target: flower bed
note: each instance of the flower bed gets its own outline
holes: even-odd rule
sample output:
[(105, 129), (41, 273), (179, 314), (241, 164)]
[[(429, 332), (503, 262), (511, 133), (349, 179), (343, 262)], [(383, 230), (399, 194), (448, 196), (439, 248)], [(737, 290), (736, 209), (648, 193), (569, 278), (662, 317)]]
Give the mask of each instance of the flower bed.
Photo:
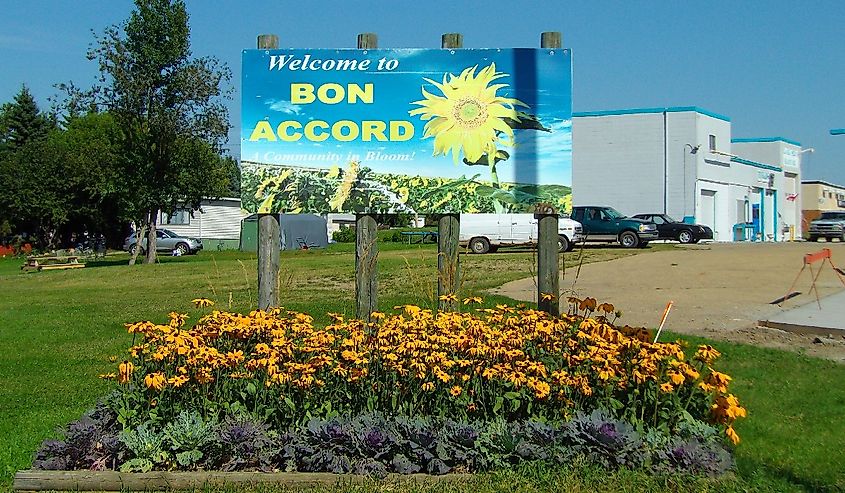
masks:
[(653, 343), (647, 330), (613, 325), (611, 305), (571, 298), (572, 314), (554, 318), (540, 311), (503, 306), (464, 313), (436, 313), (408, 305), (395, 314), (374, 313), (371, 324), (334, 315), (331, 325), (316, 328), (310, 315), (277, 309), (244, 315), (214, 310), (189, 327), (186, 315), (171, 312), (168, 323), (137, 322), (126, 327), (135, 338), (130, 359), (119, 364), (116, 373), (101, 376), (116, 381), (116, 390), (96, 410), (68, 427), (64, 441), (45, 442), (33, 465), (47, 469), (120, 469), (125, 471), (159, 469), (280, 470), (374, 473), (434, 473), (487, 470), (527, 460), (566, 462), (579, 455), (607, 465), (720, 474), (731, 462), (723, 441), (740, 441), (731, 424), (746, 413), (728, 389), (730, 377), (712, 368), (720, 353), (710, 346), (700, 346), (689, 359), (681, 343)]

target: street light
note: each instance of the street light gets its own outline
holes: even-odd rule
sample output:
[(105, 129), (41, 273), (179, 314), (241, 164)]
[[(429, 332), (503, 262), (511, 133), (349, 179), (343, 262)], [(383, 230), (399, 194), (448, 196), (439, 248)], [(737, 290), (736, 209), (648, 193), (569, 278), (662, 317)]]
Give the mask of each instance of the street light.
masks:
[(693, 155), (697, 154), (701, 146), (700, 144), (695, 146), (688, 143), (683, 146), (683, 165), (684, 179), (683, 181), (684, 219), (688, 216), (687, 211), (687, 191), (688, 187), (687, 180), (687, 167), (686, 162), (687, 148), (689, 148), (689, 153)]

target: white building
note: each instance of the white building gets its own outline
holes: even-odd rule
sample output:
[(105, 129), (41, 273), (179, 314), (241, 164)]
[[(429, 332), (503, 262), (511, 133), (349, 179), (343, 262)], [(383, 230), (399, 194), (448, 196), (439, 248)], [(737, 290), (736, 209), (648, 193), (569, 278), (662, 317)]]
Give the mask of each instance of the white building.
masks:
[(575, 113), (573, 119), (573, 205), (609, 205), (628, 215), (643, 213), (665, 213), (677, 219), (711, 226), (717, 241), (752, 240), (781, 241), (800, 234), (801, 212), (799, 193), (801, 144), (780, 137), (747, 139), (732, 139), (731, 118), (696, 107), (670, 107)]
[(241, 210), (241, 198), (221, 198), (219, 199), (204, 199), (198, 210), (180, 209), (170, 216), (162, 213), (159, 222), (160, 227), (167, 229), (184, 236), (202, 239), (204, 250), (238, 249), (239, 245), (241, 226), (241, 222), (246, 214)]

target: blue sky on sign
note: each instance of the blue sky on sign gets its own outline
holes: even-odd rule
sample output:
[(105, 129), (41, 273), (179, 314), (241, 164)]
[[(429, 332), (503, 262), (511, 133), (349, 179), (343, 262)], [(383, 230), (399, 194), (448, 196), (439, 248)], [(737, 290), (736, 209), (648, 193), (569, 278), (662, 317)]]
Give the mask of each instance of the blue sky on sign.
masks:
[[(186, 0), (191, 18), (193, 52), (198, 56), (215, 55), (232, 67), (235, 95), (231, 103), (231, 152), (238, 153), (240, 132), (240, 57), (242, 49), (255, 47), (256, 34), (278, 33), (283, 47), (310, 48), (354, 48), (357, 32), (377, 32), (380, 48), (438, 47), (441, 33), (462, 32), (466, 48), (513, 47), (538, 47), (541, 31), (562, 31), (565, 46), (574, 52), (573, 109), (579, 111), (675, 106), (696, 106), (731, 117), (734, 137), (786, 137), (816, 151), (803, 154), (806, 179), (821, 179), (845, 185), (845, 135), (831, 136), (828, 130), (845, 127), (845, 54), (841, 47), (845, 3), (831, 0), (803, 3), (781, 0), (762, 1), (660, 2), (594, 1), (572, 2), (521, 2), (493, 0), (472, 2), (430, 0), (424, 3), (398, 0), (377, 2), (255, 0), (251, 2), (212, 0)], [(43, 107), (49, 106), (48, 97), (56, 93), (54, 83), (73, 81), (82, 87), (92, 84), (98, 67), (84, 56), (93, 34), (126, 18), (134, 5), (129, 0), (87, 0), (83, 2), (43, 0), (36, 2), (3, 2), (3, 14), (0, 18), (0, 54), (4, 74), (0, 81), (0, 102), (10, 101), (25, 82)]]
[[(316, 50), (246, 50), (244, 54), (241, 159), (265, 164), (296, 165), (327, 168), (356, 160), (378, 172), (454, 178), (480, 175), (481, 180), (490, 180), (488, 167), (456, 164), (451, 154), (433, 156), (433, 138), (424, 138), (424, 121), (409, 112), (420, 107), (415, 102), (424, 99), (422, 89), (435, 96), (443, 95), (429, 80), (440, 82), (448, 73), (455, 76), (472, 67), (476, 76), (484, 68), (493, 66), (502, 76), (491, 83), (498, 85), (497, 96), (517, 99), (529, 106), (516, 108), (535, 116), (550, 131), (516, 130), (516, 146), (499, 145), (510, 157), (498, 166), (498, 179), (507, 182), (571, 185), (571, 141), (570, 58), (566, 50), (495, 49), (439, 50)], [(350, 121), (360, 135), (349, 143), (335, 139), (328, 130), (320, 130), (322, 141), (309, 140), (302, 130), (293, 129), (284, 133), (298, 136), (297, 141), (285, 141), (279, 137), (250, 139), (258, 122), (267, 121), (266, 131), (288, 121), (296, 122), (297, 128), (318, 122), (325, 128), (339, 121)], [(397, 122), (412, 128), (413, 138), (389, 140), (389, 132), (385, 131), (386, 142), (364, 133), (364, 121), (377, 121), (386, 126)], [(309, 83), (317, 94), (322, 84), (336, 84), (327, 94), (332, 100), (293, 104), (291, 84)], [(281, 57), (288, 63), (301, 62), (338, 64), (369, 63), (367, 70), (293, 70), (287, 65), (280, 70), (277, 65)], [(349, 102), (350, 96), (366, 89), (372, 83), (370, 92)], [(336, 87), (346, 88), (347, 97), (338, 94)], [(345, 125), (342, 134), (354, 131)], [(302, 159), (307, 154), (312, 160)]]

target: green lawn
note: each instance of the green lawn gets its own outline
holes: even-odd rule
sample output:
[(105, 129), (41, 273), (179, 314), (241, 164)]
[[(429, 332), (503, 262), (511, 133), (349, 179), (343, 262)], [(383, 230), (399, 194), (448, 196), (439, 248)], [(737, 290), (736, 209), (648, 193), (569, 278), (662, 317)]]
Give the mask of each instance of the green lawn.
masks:
[[(122, 323), (146, 319), (164, 320), (170, 310), (193, 312), (189, 299), (208, 296), (221, 307), (242, 311), (254, 308), (257, 263), (255, 255), (233, 252), (204, 252), (194, 257), (164, 257), (158, 265), (128, 267), (125, 255), (118, 254), (79, 270), (22, 274), (20, 259), (0, 259), (0, 428), (0, 488), (7, 488), (14, 471), (28, 467), (34, 451), (42, 439), (54, 436), (56, 428), (80, 416), (109, 386), (95, 377), (113, 366), (107, 358), (122, 355), (130, 341)], [(675, 489), (718, 490), (770, 489), (781, 490), (845, 490), (845, 366), (788, 353), (735, 344), (715, 343), (724, 355), (723, 368), (735, 378), (734, 387), (750, 414), (737, 428), (743, 440), (737, 451), (738, 479), (720, 482), (664, 484), (675, 480), (637, 476), (618, 491)], [(282, 252), (282, 305), (314, 314), (318, 321), (327, 321), (326, 312), (354, 313), (354, 246), (342, 243), (324, 251)], [(379, 308), (386, 309), (405, 303), (436, 307), (436, 247), (384, 243), (379, 245)], [(536, 260), (531, 251), (515, 251), (479, 256), (462, 256), (463, 296), (532, 274)], [(585, 248), (583, 261), (590, 262), (643, 253), (618, 248)], [(582, 484), (581, 489), (615, 491), (605, 483)], [(529, 482), (532, 472), (516, 473), (515, 484)], [(577, 251), (565, 256), (567, 268), (579, 262)], [(504, 300), (488, 296), (488, 303)]]

